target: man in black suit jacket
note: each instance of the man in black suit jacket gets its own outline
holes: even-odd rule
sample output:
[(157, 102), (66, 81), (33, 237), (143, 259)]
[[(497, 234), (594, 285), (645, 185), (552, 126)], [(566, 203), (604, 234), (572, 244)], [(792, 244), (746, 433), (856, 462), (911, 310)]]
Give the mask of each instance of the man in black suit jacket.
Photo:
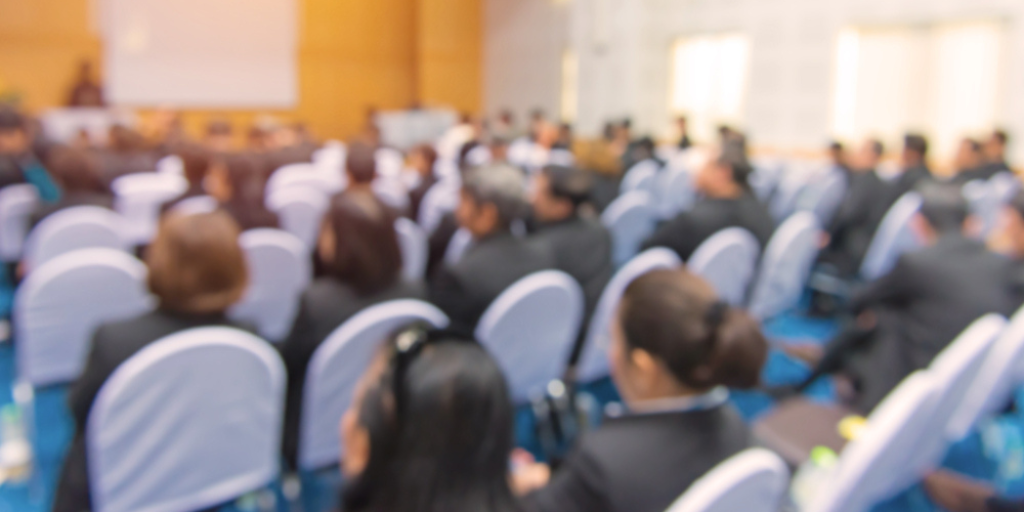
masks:
[(969, 138), (965, 138), (961, 143), (956, 156), (956, 162), (957, 172), (952, 181), (954, 184), (962, 185), (975, 180), (987, 180), (1003, 170), (999, 165), (993, 166), (991, 162), (987, 162), (983, 150), (982, 144), (976, 140)]
[(430, 300), (448, 315), (453, 329), (471, 334), (480, 318), (492, 302), (506, 289), (520, 279), (535, 272), (554, 268), (554, 258), (546, 247), (516, 236), (511, 231), (512, 222), (525, 216), (526, 205), (523, 176), (519, 170), (503, 163), (469, 170), (464, 176), (460, 204), (456, 212), (457, 223), (472, 234), (474, 243), (457, 263), (442, 266), (432, 280), (429, 292)]
[[(550, 248), (554, 256), (556, 268), (572, 276), (581, 286), (584, 292), (585, 304), (584, 327), (586, 325), (603, 291), (615, 270), (611, 259), (612, 245), (611, 235), (599, 221), (581, 214), (580, 209), (589, 199), (591, 184), (589, 175), (581, 171), (563, 167), (549, 166), (539, 175), (534, 183), (532, 200), (534, 219), (537, 223), (532, 238)], [(580, 346), (573, 353), (572, 361), (576, 359)]]
[(727, 142), (718, 156), (710, 161), (696, 176), (696, 186), (705, 197), (690, 210), (661, 225), (643, 245), (644, 250), (655, 247), (666, 247), (675, 251), (685, 262), (702, 243), (723, 228), (744, 227), (756, 237), (763, 250), (775, 229), (770, 214), (751, 192), (747, 181), (751, 168), (739, 142)]
[(894, 183), (893, 202), (906, 193), (935, 179), (927, 164), (928, 141), (924, 136), (917, 134), (907, 134), (904, 138), (904, 146), (902, 156), (902, 172)]
[(967, 236), (971, 225), (966, 202), (956, 186), (932, 185), (922, 189), (924, 204), (914, 223), (918, 238), (926, 242), (927, 248), (903, 255), (891, 272), (857, 293), (852, 303), (852, 310), (858, 316), (856, 324), (843, 331), (828, 346), (824, 357), (810, 381), (825, 373), (842, 372), (852, 378), (859, 391), (857, 407), (866, 412), (874, 408), (901, 380), (914, 371), (927, 367), (938, 353), (975, 320), (988, 313), (1009, 314), (1013, 308), (1009, 278), (1013, 269), (1008, 259), (988, 251), (982, 243)]
[(1006, 150), (1009, 140), (1009, 135), (1001, 129), (996, 129), (985, 142), (983, 150), (986, 162), (985, 166), (986, 170), (994, 175), (1003, 172), (1013, 172), (1006, 160)]

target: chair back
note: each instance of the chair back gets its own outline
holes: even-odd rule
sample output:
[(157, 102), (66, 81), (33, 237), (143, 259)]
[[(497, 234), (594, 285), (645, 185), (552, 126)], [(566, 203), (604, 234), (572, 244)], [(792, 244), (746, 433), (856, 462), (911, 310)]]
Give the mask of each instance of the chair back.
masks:
[(132, 245), (144, 245), (150, 242), (156, 233), (162, 205), (182, 195), (188, 189), (188, 183), (184, 177), (179, 174), (151, 172), (125, 175), (113, 181), (111, 187), (115, 194), (115, 209), (123, 218), (124, 235)]
[(350, 405), (355, 388), (383, 341), (396, 330), (413, 323), (422, 322), (441, 328), (448, 326), (448, 318), (433, 305), (417, 300), (396, 300), (375, 305), (360, 312), (334, 330), (315, 351), (309, 363), (303, 392), (298, 459), (299, 469), (311, 471), (338, 464), (342, 448), (338, 436), (338, 426), (343, 415)]
[(671, 218), (682, 212), (691, 209), (696, 199), (696, 194), (693, 182), (693, 175), (685, 169), (671, 168), (659, 175), (658, 185), (659, 193), (659, 201), (662, 218)]
[(395, 149), (387, 147), (383, 147), (375, 150), (375, 161), (377, 174), (382, 177), (389, 178), (396, 178), (401, 174), (404, 163), (404, 158), (401, 152)]
[(219, 505), (272, 483), (278, 475), (286, 373), (279, 355), (262, 340), (241, 330), (224, 327), (202, 327), (179, 332), (153, 342), (120, 365), (101, 388), (89, 415), (86, 435), (92, 503), (97, 512), (152, 512), (200, 510)]
[(768, 202), (768, 210), (776, 222), (781, 222), (787, 218), (796, 211), (799, 200), (808, 186), (809, 175), (800, 168), (792, 168), (782, 176)]
[(162, 158), (156, 162), (156, 173), (165, 174), (184, 176), (184, 163), (180, 156), (176, 155), (169, 155)]
[(894, 266), (901, 255), (919, 246), (918, 242), (911, 229), (911, 221), (920, 209), (922, 202), (921, 196), (913, 191), (901, 197), (884, 216), (870, 244), (861, 266), (860, 273), (862, 278), (869, 281), (876, 280), (890, 271)]
[(13, 310), (17, 362), (19, 378), (35, 386), (69, 382), (77, 378), (86, 359), (90, 341), (96, 329), (103, 323), (131, 318), (150, 310), (155, 304), (148, 292), (146, 282), (147, 271), (144, 264), (123, 251), (102, 248), (80, 250), (60, 256), (33, 270), (16, 291)]
[(626, 172), (620, 186), (620, 194), (624, 194), (635, 191), (642, 191), (652, 194), (656, 193), (656, 189), (657, 178), (660, 168), (658, 162), (652, 159), (648, 159), (637, 163)]
[(789, 483), (789, 471), (785, 462), (773, 452), (762, 448), (747, 449), (721, 463), (690, 486), (688, 490), (669, 508), (667, 512), (777, 512), (780, 508)]
[(275, 191), (298, 186), (303, 186), (331, 194), (344, 190), (346, 185), (344, 175), (324, 172), (311, 163), (298, 163), (286, 165), (274, 171), (270, 176), (266, 184), (265, 193), (268, 197)]
[(419, 225), (407, 218), (402, 217), (395, 221), (395, 228), (403, 260), (403, 277), (410, 281), (422, 281), (425, 277), (429, 253), (427, 235)]
[(199, 215), (211, 213), (217, 211), (220, 207), (219, 202), (211, 196), (205, 195), (200, 195), (183, 199), (174, 204), (169, 210), (178, 215)]
[(281, 228), (295, 236), (303, 243), (307, 251), (313, 251), (316, 245), (323, 218), (329, 206), (329, 198), (324, 192), (304, 186), (296, 186), (272, 191), (266, 200), (266, 207), (277, 214)]
[(747, 291), (753, 278), (760, 250), (759, 244), (755, 237), (746, 229), (735, 227), (721, 230), (704, 241), (694, 252), (687, 265), (692, 272), (708, 281), (716, 291), (720, 299), (734, 306), (743, 305), (746, 298)]
[(805, 189), (798, 205), (798, 210), (813, 212), (821, 226), (825, 226), (829, 224), (842, 203), (847, 190), (847, 179), (845, 174), (837, 168), (832, 168), (814, 179)]
[(260, 228), (247, 231), (240, 235), (239, 243), (245, 254), (249, 277), (247, 289), (241, 300), (229, 310), (231, 318), (255, 325), (261, 337), (272, 342), (279, 342), (289, 333), (297, 313), (301, 296), (312, 280), (312, 269), (306, 246), (294, 235), (278, 229)]
[(659, 215), (650, 195), (645, 192), (635, 191), (622, 195), (611, 203), (601, 216), (602, 222), (611, 232), (613, 241), (613, 261), (618, 268), (637, 255), (642, 244), (654, 232)]
[(764, 253), (748, 307), (748, 311), (756, 318), (763, 320), (776, 316), (793, 308), (798, 304), (818, 253), (819, 224), (813, 213), (806, 211), (794, 214), (776, 229), (769, 242)]
[(583, 313), (583, 293), (579, 285), (571, 276), (559, 271), (542, 271), (524, 277), (504, 291), (486, 310), (476, 328), (476, 338), (489, 350), (505, 373), (513, 399), (521, 403), (543, 389), (553, 380), (560, 378), (564, 371), (579, 331)]
[(24, 250), (24, 258), (30, 270), (37, 268), (48, 261), (72, 251), (90, 248), (107, 248), (125, 251), (129, 246), (123, 236), (123, 218), (111, 210), (96, 206), (78, 206), (61, 210), (46, 217), (29, 233)]
[(933, 378), (925, 371), (918, 371), (911, 375), (886, 397), (870, 416), (863, 432), (845, 447), (829, 481), (819, 489), (807, 508), (808, 512), (866, 512), (879, 502), (892, 498), (909, 487), (906, 481), (921, 477), (908, 462), (914, 459), (913, 452), (917, 446), (916, 442), (931, 430), (936, 430), (933, 420), (938, 401), (938, 394)]
[(608, 352), (611, 341), (611, 324), (625, 289), (637, 278), (654, 270), (679, 268), (683, 263), (674, 251), (664, 248), (653, 248), (639, 255), (618, 270), (603, 290), (589, 323), (586, 340), (576, 366), (576, 380), (583, 383), (592, 382), (609, 375)]
[(38, 207), (39, 203), (39, 197), (36, 187), (30, 184), (15, 184), (0, 189), (0, 262), (10, 263), (19, 261), (22, 256), (25, 240), (29, 232), (31, 217)]

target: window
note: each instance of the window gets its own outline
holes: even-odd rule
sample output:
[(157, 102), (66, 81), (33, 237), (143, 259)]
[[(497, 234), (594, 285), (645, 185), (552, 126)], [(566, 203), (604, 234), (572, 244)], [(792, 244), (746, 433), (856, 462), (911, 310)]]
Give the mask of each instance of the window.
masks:
[(687, 116), (693, 137), (703, 140), (712, 140), (717, 124), (742, 124), (748, 81), (751, 45), (748, 37), (736, 33), (710, 36), (682, 38), (673, 45), (671, 60), (670, 108), (673, 114)]
[(837, 41), (833, 92), (832, 131), (837, 137), (849, 139), (877, 136), (895, 145), (905, 131), (911, 130), (923, 132), (930, 137), (936, 157), (950, 159), (960, 137), (991, 128), (997, 120), (996, 109), (999, 96), (1001, 45), (1001, 27), (998, 23), (979, 22), (878, 29), (861, 28), (843, 30)]
[(561, 66), (562, 70), (561, 75), (561, 98), (560, 102), (561, 106), (560, 111), (562, 121), (568, 123), (572, 123), (576, 121), (578, 110), (578, 93), (579, 89), (578, 78), (579, 69), (577, 55), (573, 50), (568, 49), (563, 52)]

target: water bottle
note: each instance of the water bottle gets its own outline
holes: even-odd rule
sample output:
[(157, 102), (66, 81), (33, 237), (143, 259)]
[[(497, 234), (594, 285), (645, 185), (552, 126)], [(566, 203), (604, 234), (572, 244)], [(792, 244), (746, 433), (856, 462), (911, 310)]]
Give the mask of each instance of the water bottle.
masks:
[(32, 467), (32, 448), (27, 436), (27, 432), (23, 414), (17, 404), (12, 403), (0, 408), (0, 470), (5, 480), (24, 481), (30, 476)]
[(832, 449), (821, 446), (812, 449), (810, 457), (799, 467), (793, 478), (793, 483), (791, 489), (791, 496), (797, 510), (806, 510), (816, 495), (830, 479), (838, 461), (838, 457)]

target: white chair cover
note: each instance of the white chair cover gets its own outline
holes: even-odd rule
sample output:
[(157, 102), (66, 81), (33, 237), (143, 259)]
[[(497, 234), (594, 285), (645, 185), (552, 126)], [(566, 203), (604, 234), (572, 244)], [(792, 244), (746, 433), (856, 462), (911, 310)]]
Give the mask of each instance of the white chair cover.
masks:
[(281, 228), (297, 237), (304, 245), (307, 251), (314, 251), (323, 218), (329, 206), (329, 197), (321, 191), (303, 186), (297, 186), (273, 191), (266, 199), (266, 207), (277, 214)]
[(398, 178), (404, 165), (404, 158), (401, 152), (392, 148), (383, 147), (376, 150), (375, 155), (376, 171), (379, 176), (390, 179)]
[(780, 510), (789, 482), (789, 471), (785, 462), (776, 454), (766, 449), (755, 448), (746, 450), (721, 463), (690, 486), (688, 490), (669, 508), (667, 512), (776, 512)]
[(948, 433), (950, 439), (959, 440), (966, 436), (981, 417), (998, 413), (1012, 399), (1012, 393), (1024, 380), (1021, 369), (1024, 364), (1024, 308), (1016, 313), (990, 349), (984, 359), (978, 372), (978, 377), (968, 389), (960, 407), (954, 412)]
[(720, 299), (734, 306), (740, 306), (744, 304), (749, 286), (753, 278), (760, 251), (759, 243), (750, 232), (742, 228), (728, 228), (720, 231), (703, 242), (694, 252), (687, 265), (692, 272), (708, 281), (716, 291)]
[(589, 323), (586, 340), (576, 367), (577, 381), (586, 383), (594, 381), (609, 375), (608, 352), (611, 341), (611, 324), (623, 293), (633, 280), (653, 270), (679, 268), (683, 263), (674, 251), (664, 248), (655, 248), (644, 252), (619, 269), (606, 286), (600, 297)]
[(845, 197), (847, 186), (847, 177), (840, 169), (830, 169), (825, 173), (814, 178), (805, 189), (798, 205), (798, 210), (809, 211), (815, 215), (822, 226), (828, 225), (831, 221)]
[(613, 262), (618, 266), (622, 266), (636, 255), (644, 241), (654, 232), (659, 215), (650, 195), (644, 192), (635, 191), (625, 194), (613, 201), (601, 215), (602, 222), (611, 232), (613, 240)]
[(123, 218), (124, 235), (131, 244), (144, 245), (151, 241), (157, 231), (162, 205), (182, 195), (188, 189), (188, 183), (183, 176), (171, 173), (155, 173), (140, 173), (125, 175), (113, 181), (111, 187), (115, 194), (115, 209)]
[(410, 281), (422, 281), (425, 277), (429, 253), (428, 240), (426, 234), (420, 226), (407, 218), (402, 217), (396, 220), (395, 229), (402, 254), (403, 262), (403, 277)]
[(796, 306), (800, 299), (818, 253), (819, 223), (812, 212), (797, 212), (777, 228), (768, 244), (760, 265), (760, 270), (752, 292), (748, 310), (754, 317), (762, 320), (776, 316)]
[(559, 271), (543, 271), (524, 277), (501, 294), (488, 308), (477, 325), (476, 338), (489, 350), (505, 373), (513, 399), (517, 402), (523, 402), (563, 374), (579, 330), (583, 312), (583, 293), (579, 285), (571, 276)]
[(303, 470), (315, 470), (338, 464), (342, 448), (339, 443), (338, 426), (345, 411), (349, 408), (356, 385), (384, 340), (396, 330), (410, 324), (422, 321), (439, 328), (448, 327), (448, 318), (433, 305), (415, 300), (396, 300), (375, 305), (362, 311), (337, 328), (316, 350), (309, 364), (304, 389), (298, 456), (298, 467)]
[(173, 205), (169, 210), (176, 215), (198, 215), (210, 213), (218, 210), (220, 206), (218, 201), (212, 197), (205, 194), (200, 196), (195, 196), (183, 199)]
[(146, 288), (146, 268), (142, 262), (121, 251), (100, 248), (79, 250), (53, 259), (31, 272), (16, 292), (13, 313), (19, 378), (35, 386), (67, 382), (77, 378), (85, 361), (90, 341), (97, 327), (104, 323), (131, 318), (147, 311), (155, 305)]
[(748, 181), (754, 191), (755, 195), (764, 203), (768, 203), (778, 187), (782, 179), (785, 169), (781, 163), (771, 162), (755, 164), (755, 170), (749, 177)]
[(534, 144), (528, 137), (521, 137), (512, 141), (507, 151), (507, 158), (510, 163), (521, 168), (525, 168), (531, 165), (531, 160), (534, 150)]
[(63, 254), (80, 249), (93, 248), (108, 248), (127, 251), (128, 245), (123, 236), (123, 218), (113, 211), (97, 206), (78, 206), (56, 212), (43, 219), (30, 233), (25, 243), (24, 257), (29, 269), (34, 269), (52, 259)]
[(808, 185), (809, 175), (792, 169), (786, 173), (777, 184), (768, 204), (771, 215), (777, 222), (781, 222), (790, 216), (796, 209), (799, 200), (803, 192)]
[(397, 175), (393, 178), (378, 177), (372, 184), (372, 189), (376, 197), (386, 205), (398, 211), (405, 211), (409, 206), (409, 199), (408, 192), (401, 180), (401, 175)]
[(906, 378), (872, 413), (863, 432), (844, 448), (837, 466), (828, 482), (819, 489), (807, 508), (807, 512), (865, 512), (879, 502), (893, 497), (907, 488), (906, 482), (923, 475), (915, 475), (914, 451), (918, 440), (930, 430), (937, 430), (933, 422), (938, 399), (935, 383), (926, 371), (919, 371)]
[(575, 167), (575, 157), (571, 151), (564, 149), (552, 149), (548, 156), (548, 165), (554, 165), (566, 167)]
[(663, 218), (671, 218), (682, 212), (691, 209), (696, 199), (696, 194), (691, 173), (682, 169), (671, 169), (659, 174), (658, 187), (661, 214)]
[(447, 265), (454, 265), (458, 263), (469, 249), (473, 246), (474, 242), (472, 234), (466, 228), (459, 228), (453, 235), (449, 243), (444, 256), (444, 260)]
[(648, 159), (637, 163), (626, 172), (620, 186), (620, 195), (635, 191), (642, 191), (652, 194), (656, 194), (657, 179), (660, 169), (658, 162), (652, 159)]
[(156, 162), (156, 173), (165, 174), (184, 176), (184, 164), (181, 158), (177, 155), (169, 155), (162, 158)]
[(467, 164), (471, 167), (478, 167), (490, 164), (492, 161), (492, 155), (490, 149), (486, 146), (482, 145), (478, 145), (468, 152), (465, 159)]
[(311, 163), (299, 163), (284, 166), (274, 171), (269, 178), (265, 190), (268, 197), (277, 191), (298, 186), (302, 186), (326, 193), (329, 195), (343, 190), (346, 185), (343, 174), (336, 175), (328, 172), (323, 172)]
[(38, 207), (39, 203), (39, 197), (36, 187), (30, 184), (20, 184), (6, 186), (0, 190), (0, 261), (9, 263), (19, 261), (22, 255), (24, 244), (29, 231), (31, 217)]
[(266, 228), (248, 230), (240, 235), (239, 243), (245, 253), (249, 279), (247, 289), (241, 300), (229, 310), (231, 318), (248, 322), (256, 326), (261, 337), (273, 342), (279, 342), (288, 334), (298, 310), (301, 294), (308, 286), (312, 278), (310, 259), (305, 245), (295, 236), (285, 231)]
[(346, 149), (344, 145), (340, 143), (337, 145), (329, 145), (325, 143), (324, 147), (315, 151), (312, 156), (313, 163), (320, 172), (340, 174), (343, 172), (344, 163), (346, 158)]
[(417, 221), (428, 235), (433, 234), (446, 214), (455, 210), (459, 204), (460, 196), (458, 186), (450, 181), (439, 181), (426, 192), (421, 202), (419, 212), (411, 212), (417, 215)]
[(218, 505), (270, 484), (279, 474), (280, 442), (284, 408), (285, 370), (278, 354), (261, 339), (240, 330), (222, 327), (207, 327), (183, 331), (153, 342), (121, 365), (101, 388), (89, 417), (86, 435), (92, 499), (96, 512), (164, 512), (198, 510)]
[(860, 271), (861, 277), (866, 280), (872, 281), (888, 273), (894, 266), (901, 255), (916, 248), (919, 244), (910, 227), (911, 221), (921, 207), (922, 199), (918, 193), (910, 192), (901, 197), (890, 209), (883, 218), (864, 258)]

